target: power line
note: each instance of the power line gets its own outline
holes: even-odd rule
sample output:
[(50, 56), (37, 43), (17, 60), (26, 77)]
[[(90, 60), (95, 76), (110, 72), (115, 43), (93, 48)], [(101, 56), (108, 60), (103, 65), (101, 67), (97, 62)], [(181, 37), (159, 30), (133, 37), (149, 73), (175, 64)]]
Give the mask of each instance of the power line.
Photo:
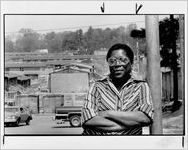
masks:
[[(82, 26), (69, 27), (61, 28), (46, 29), (40, 30), (32, 30), (36, 32), (53, 31), (57, 31), (66, 30), (76, 29), (83, 28), (87, 28), (91, 26), (92, 27), (101, 27), (115, 25), (129, 24), (134, 23), (143, 22), (145, 21), (135, 21), (133, 22), (123, 22), (112, 24), (104, 24), (96, 25)], [(8, 34), (19, 33), (19, 31), (14, 31), (16, 32), (5, 32), (5, 34)]]

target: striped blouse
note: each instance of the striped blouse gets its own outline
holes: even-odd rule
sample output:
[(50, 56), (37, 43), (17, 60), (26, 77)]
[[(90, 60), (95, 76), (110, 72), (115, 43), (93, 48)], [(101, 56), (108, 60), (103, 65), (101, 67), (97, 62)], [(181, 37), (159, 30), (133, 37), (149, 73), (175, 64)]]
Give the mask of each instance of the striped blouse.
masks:
[[(82, 109), (82, 122), (83, 124), (88, 120), (96, 116), (97, 116), (99, 111), (113, 110), (120, 111), (141, 111), (147, 115), (151, 120), (153, 119), (154, 111), (153, 107), (152, 100), (148, 84), (144, 81), (135, 80), (134, 78), (130, 78), (127, 83), (124, 84), (120, 91), (117, 90), (117, 89), (112, 82), (111, 82), (109, 77), (105, 78), (97, 81), (91, 86), (89, 91), (84, 102), (84, 105)], [(104, 132), (88, 129), (84, 129), (83, 134), (84, 135), (135, 135), (142, 134), (142, 127), (134, 127), (136, 128), (131, 128), (123, 131), (113, 132)]]

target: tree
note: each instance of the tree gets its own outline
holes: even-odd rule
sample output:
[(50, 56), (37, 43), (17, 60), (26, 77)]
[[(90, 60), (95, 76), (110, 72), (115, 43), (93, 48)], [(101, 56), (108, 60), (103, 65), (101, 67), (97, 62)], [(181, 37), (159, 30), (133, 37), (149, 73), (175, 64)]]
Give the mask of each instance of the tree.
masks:
[(160, 37), (161, 55), (162, 59), (161, 64), (162, 67), (169, 67), (172, 69), (173, 73), (173, 101), (174, 101), (173, 105), (173, 109), (179, 108), (180, 104), (179, 106), (180, 102), (178, 100), (178, 61), (179, 57), (177, 54), (177, 46), (176, 42), (179, 36), (179, 23), (178, 18), (174, 18), (174, 15), (170, 15), (170, 18), (166, 18), (159, 23)]
[(76, 36), (75, 34), (76, 38), (75, 36), (76, 41), (76, 45), (77, 45), (79, 50), (80, 49), (83, 47), (83, 33), (82, 29), (80, 29), (76, 31)]
[(46, 47), (50, 53), (55, 53), (55, 52), (57, 53), (63, 51), (62, 46), (62, 39), (63, 41), (62, 35), (61, 33), (57, 34), (54, 32), (49, 32), (51, 33), (47, 33), (44, 38)]
[(14, 42), (10, 39), (11, 38), (7, 36), (5, 39), (5, 52), (14, 52), (15, 51)]
[(103, 43), (105, 48), (109, 49), (111, 45), (110, 46), (111, 41), (110, 43), (110, 38), (109, 38), (111, 35), (111, 31), (113, 31), (109, 28), (107, 28), (103, 30), (103, 35), (102, 33), (103, 39)]
[(18, 32), (22, 35), (16, 40), (16, 51), (27, 52), (31, 52), (36, 50), (39, 49), (39, 34), (34, 31), (31, 29), (22, 29)]
[[(163, 67), (168, 67), (172, 68), (173, 63), (173, 59), (177, 60), (178, 58), (178, 56), (173, 57), (172, 49), (174, 46), (174, 41), (173, 39), (177, 40), (178, 39), (179, 29), (179, 25), (177, 17), (172, 20), (169, 18), (165, 18), (165, 19), (159, 22), (160, 41), (160, 45), (161, 49), (160, 53), (162, 58), (161, 65)], [(176, 62), (177, 64), (177, 61)]]
[(78, 50), (78, 44), (77, 46), (78, 42), (78, 41), (77, 37), (76, 32), (70, 32), (66, 34), (62, 42), (62, 48), (67, 51), (68, 50), (74, 51)]
[(95, 49), (95, 45), (94, 40), (95, 39), (93, 35), (94, 35), (94, 29), (90, 26), (87, 32), (84, 34), (85, 38), (86, 46), (85, 44), (85, 49), (87, 49), (88, 50), (88, 54), (93, 54)]

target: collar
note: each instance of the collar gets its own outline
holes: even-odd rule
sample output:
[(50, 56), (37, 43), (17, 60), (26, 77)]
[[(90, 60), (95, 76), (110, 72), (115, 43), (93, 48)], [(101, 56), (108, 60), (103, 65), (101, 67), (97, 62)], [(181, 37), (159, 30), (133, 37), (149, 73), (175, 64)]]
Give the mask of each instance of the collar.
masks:
[[(134, 82), (134, 83), (137, 82), (137, 83), (139, 82), (143, 82), (147, 81), (143, 79), (142, 76), (134, 72), (131, 73), (131, 77), (122, 87), (122, 88), (129, 85), (130, 84)], [(102, 78), (96, 81), (101, 82), (102, 82), (106, 84), (112, 83), (110, 76), (110, 74), (106, 74), (108, 75), (103, 76), (103, 78)]]
[[(103, 82), (103, 83), (112, 85), (113, 83), (112, 84), (112, 79), (110, 78), (110, 74), (107, 75), (103, 77), (103, 78), (98, 80), (99, 82)], [(122, 88), (134, 82), (135, 82), (136, 78), (135, 80), (134, 76), (130, 76), (132, 77), (122, 86)]]
[[(112, 82), (109, 74), (105, 76), (101, 79), (97, 81), (100, 82), (102, 82), (107, 85), (109, 85), (114, 92), (120, 97), (120, 93), (119, 92)], [(126, 85), (127, 87), (132, 83), (138, 82), (142, 82), (145, 80), (139, 80), (135, 78), (136, 77), (131, 74), (131, 78), (123, 85), (121, 89), (123, 89)]]
[[(133, 73), (132, 72), (131, 77), (128, 81), (127, 83), (133, 82), (136, 81), (145, 81), (140, 75)], [(110, 81), (111, 82), (110, 74), (106, 74), (108, 75), (104, 75), (101, 79), (96, 80), (99, 81)]]

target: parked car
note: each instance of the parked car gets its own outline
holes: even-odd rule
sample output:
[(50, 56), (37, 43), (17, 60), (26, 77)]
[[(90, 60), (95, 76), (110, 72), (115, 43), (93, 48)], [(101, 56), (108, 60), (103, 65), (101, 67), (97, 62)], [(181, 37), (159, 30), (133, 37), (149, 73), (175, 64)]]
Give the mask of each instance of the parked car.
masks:
[(19, 126), (20, 123), (26, 123), (26, 125), (29, 125), (30, 124), (30, 120), (32, 120), (32, 116), (29, 109), (25, 107), (13, 106), (6, 106), (5, 109), (5, 116), (4, 125), (7, 126), (12, 125)]
[(81, 126), (81, 107), (79, 106), (64, 106), (62, 107), (56, 107), (55, 111), (55, 115), (53, 119), (55, 121), (56, 121), (57, 124), (61, 124), (62, 122), (69, 121), (70, 125), (73, 127), (77, 127)]
[(15, 101), (13, 100), (5, 100), (5, 106), (15, 106)]

